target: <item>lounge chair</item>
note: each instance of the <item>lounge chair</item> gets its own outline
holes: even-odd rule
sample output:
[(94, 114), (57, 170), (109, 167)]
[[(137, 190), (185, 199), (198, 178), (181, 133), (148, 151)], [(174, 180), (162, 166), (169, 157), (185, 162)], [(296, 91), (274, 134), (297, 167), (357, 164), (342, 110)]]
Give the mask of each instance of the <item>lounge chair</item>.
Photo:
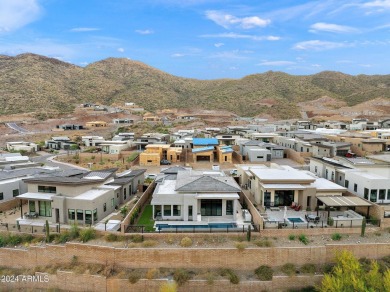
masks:
[(297, 205), (294, 209), (296, 210), (294, 211), (300, 211), (301, 209), (301, 205)]

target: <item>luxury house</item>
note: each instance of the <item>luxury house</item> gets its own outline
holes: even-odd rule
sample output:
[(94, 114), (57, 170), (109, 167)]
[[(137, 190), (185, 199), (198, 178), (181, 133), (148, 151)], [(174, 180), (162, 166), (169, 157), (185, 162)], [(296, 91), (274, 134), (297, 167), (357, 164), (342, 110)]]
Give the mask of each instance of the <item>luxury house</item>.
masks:
[(241, 189), (234, 179), (225, 175), (221, 172), (204, 172), (189, 170), (182, 167), (173, 167), (163, 171), (164, 172), (156, 179), (157, 185), (151, 203), (153, 207), (153, 218), (157, 220), (156, 225), (175, 225), (179, 224), (206, 225), (210, 223), (226, 223), (233, 224), (237, 223), (238, 215), (242, 209), (238, 199)]
[(28, 214), (20, 214), (24, 217), (29, 217), (47, 220), (52, 223), (63, 223), (68, 224), (76, 222), (79, 224), (94, 224), (101, 220), (115, 210), (121, 204), (129, 200), (131, 195), (137, 190), (138, 185), (143, 183), (145, 170), (137, 170), (125, 173), (115, 176), (116, 169), (107, 169), (105, 170), (93, 171), (77, 175), (69, 176), (52, 176), (32, 178), (28, 178), (23, 180), (27, 185), (27, 192), (16, 197), (21, 200), (27, 200), (29, 209)]

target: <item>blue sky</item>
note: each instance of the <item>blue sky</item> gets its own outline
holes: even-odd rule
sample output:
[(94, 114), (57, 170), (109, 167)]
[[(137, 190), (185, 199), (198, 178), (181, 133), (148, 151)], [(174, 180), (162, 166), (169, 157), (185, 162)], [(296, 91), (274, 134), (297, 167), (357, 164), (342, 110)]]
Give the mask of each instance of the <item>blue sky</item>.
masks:
[(140, 61), (174, 75), (199, 79), (240, 78), (246, 75), (274, 70), (299, 75), (313, 74), (325, 70), (333, 70), (351, 74), (389, 74), (390, 62), (390, 0), (347, 1), (339, 0), (302, 1), (298, 0), (251, 0), (94, 0), (0, 0), (0, 54), (9, 55), (31, 52), (55, 58), (81, 66), (110, 57), (121, 57)]

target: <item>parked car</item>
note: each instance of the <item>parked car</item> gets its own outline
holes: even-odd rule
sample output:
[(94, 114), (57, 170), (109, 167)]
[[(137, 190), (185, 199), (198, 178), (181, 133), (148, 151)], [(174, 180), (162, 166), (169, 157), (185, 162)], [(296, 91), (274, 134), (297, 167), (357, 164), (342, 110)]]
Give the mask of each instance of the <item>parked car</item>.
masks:
[(164, 159), (160, 161), (160, 164), (163, 165), (171, 165), (171, 162), (168, 160)]

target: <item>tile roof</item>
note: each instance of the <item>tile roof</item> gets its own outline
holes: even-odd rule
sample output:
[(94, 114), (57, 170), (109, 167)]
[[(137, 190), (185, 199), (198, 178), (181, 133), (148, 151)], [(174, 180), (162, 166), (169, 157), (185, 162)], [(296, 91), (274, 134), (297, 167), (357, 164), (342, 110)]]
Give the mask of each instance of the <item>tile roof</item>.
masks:
[(241, 190), (240, 188), (233, 178), (224, 176), (220, 177), (212, 176), (208, 175), (196, 176), (191, 176), (189, 172), (180, 172), (177, 179), (175, 191), (186, 192), (240, 192)]

